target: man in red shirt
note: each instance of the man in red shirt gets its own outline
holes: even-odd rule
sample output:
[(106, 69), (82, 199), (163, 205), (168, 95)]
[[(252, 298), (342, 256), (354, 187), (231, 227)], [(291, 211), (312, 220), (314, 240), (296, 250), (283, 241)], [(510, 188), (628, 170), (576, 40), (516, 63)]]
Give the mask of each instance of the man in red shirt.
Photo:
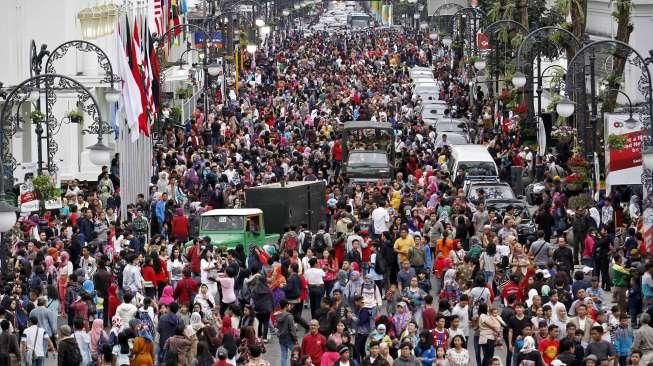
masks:
[(542, 355), (543, 360), (546, 365), (551, 365), (551, 362), (555, 359), (559, 352), (560, 342), (558, 338), (559, 332), (558, 326), (551, 324), (548, 328), (548, 337), (540, 341), (538, 348)]
[(319, 322), (314, 319), (309, 322), (309, 334), (305, 335), (302, 340), (301, 347), (301, 352), (303, 356), (309, 356), (311, 359), (314, 365), (320, 364), (321, 358), (323, 353), (325, 352), (326, 338), (318, 332), (319, 328)]
[(173, 295), (179, 305), (187, 305), (191, 309), (190, 302), (192, 296), (198, 293), (198, 284), (195, 280), (191, 278), (191, 270), (186, 267), (183, 271), (183, 278), (178, 282)]
[(201, 272), (200, 265), (201, 260), (200, 258), (201, 250), (200, 241), (204, 241), (199, 239), (195, 238), (192, 246), (188, 250), (186, 256), (190, 264), (190, 268), (192, 272), (196, 277), (200, 277), (200, 270)]
[(517, 303), (522, 303), (523, 299), (522, 298), (522, 292), (519, 285), (519, 278), (514, 274), (510, 276), (510, 280), (503, 288), (501, 292), (501, 296), (504, 301), (504, 305), (508, 305), (508, 297), (512, 294), (514, 294)]
[(425, 308), (422, 313), (423, 329), (431, 331), (436, 328), (437, 324), (437, 313), (433, 305), (433, 297), (428, 293), (424, 298), (425, 304)]

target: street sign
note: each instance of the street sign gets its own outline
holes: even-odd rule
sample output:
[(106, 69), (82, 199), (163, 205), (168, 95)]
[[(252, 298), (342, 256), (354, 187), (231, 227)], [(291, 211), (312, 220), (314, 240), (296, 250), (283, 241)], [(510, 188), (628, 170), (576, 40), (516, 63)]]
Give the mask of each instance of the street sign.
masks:
[(490, 49), (489, 38), (486, 34), (480, 32), (476, 34), (476, 40), (477, 48), (481, 51), (489, 50)]
[(243, 4), (239, 6), (239, 11), (242, 12), (253, 12), (253, 5), (249, 5)]

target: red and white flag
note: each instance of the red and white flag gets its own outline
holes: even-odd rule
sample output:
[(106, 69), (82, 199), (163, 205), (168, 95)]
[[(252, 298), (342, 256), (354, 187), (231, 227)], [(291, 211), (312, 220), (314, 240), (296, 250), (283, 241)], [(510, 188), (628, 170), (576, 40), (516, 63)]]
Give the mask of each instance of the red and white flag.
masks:
[(163, 23), (163, 19), (162, 0), (154, 0), (149, 2), (148, 21), (148, 28), (151, 33), (155, 33), (160, 37), (164, 32)]
[(140, 68), (143, 59), (140, 46), (140, 34), (137, 23), (135, 20), (133, 33), (131, 39), (130, 63), (133, 76), (137, 83), (140, 96), (135, 103), (136, 103), (140, 100), (142, 111), (138, 118), (138, 127), (140, 132), (149, 137), (149, 128), (147, 120), (147, 102), (144, 87), (144, 78)]
[[(121, 96), (119, 102), (121, 113), (123, 114), (131, 133), (131, 139), (134, 143), (138, 138), (138, 123), (139, 117), (143, 112), (142, 106), (140, 102), (140, 98), (138, 84), (134, 78), (120, 30), (119, 28), (114, 34), (115, 38), (118, 62), (117, 63), (117, 73), (122, 81)], [(126, 22), (127, 41), (131, 46), (131, 40), (129, 37), (129, 23)]]

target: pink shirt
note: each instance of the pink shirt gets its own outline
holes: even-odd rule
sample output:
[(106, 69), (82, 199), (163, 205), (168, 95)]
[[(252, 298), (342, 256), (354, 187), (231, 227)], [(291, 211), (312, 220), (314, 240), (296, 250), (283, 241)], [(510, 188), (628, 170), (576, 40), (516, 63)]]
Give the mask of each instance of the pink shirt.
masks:
[(222, 290), (222, 300), (221, 298), (222, 303), (229, 304), (235, 302), (236, 298), (234, 290), (234, 279), (230, 277), (219, 277), (216, 279), (220, 282)]

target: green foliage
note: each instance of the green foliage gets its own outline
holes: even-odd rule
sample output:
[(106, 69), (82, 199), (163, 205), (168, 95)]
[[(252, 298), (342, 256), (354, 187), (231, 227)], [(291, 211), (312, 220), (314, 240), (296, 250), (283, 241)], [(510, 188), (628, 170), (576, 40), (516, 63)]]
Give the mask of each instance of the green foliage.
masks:
[(546, 107), (546, 111), (548, 112), (552, 112), (556, 110), (556, 105), (560, 102), (561, 98), (562, 97), (558, 94), (556, 93), (551, 95), (551, 98), (549, 103)]
[(495, 1), (493, 2), (492, 2), (489, 8), (486, 13), (486, 18), (487, 18), (489, 22), (494, 22), (498, 20), (499, 20), (501, 12), (501, 4), (499, 1)]
[(45, 118), (45, 116), (40, 111), (36, 110), (34, 111), (32, 111), (30, 115), (30, 119), (34, 122), (40, 122), (44, 120)]
[(518, 49), (521, 44), (523, 43), (524, 39), (524, 35), (520, 34), (522, 33), (518, 33), (511, 39), (510, 43), (511, 45), (514, 49)]
[(190, 88), (185, 88), (181, 87), (183, 88), (178, 88), (176, 91), (177, 97), (180, 99), (187, 99), (191, 97), (192, 95), (192, 89)]
[(174, 122), (179, 123), (181, 122), (182, 117), (182, 113), (180, 108), (176, 106), (170, 109), (170, 117)]
[(586, 209), (592, 206), (593, 206), (593, 200), (588, 195), (584, 194), (578, 194), (580, 195), (573, 196), (569, 199), (569, 203), (568, 204), (569, 208), (573, 210)]
[(60, 198), (62, 193), (60, 188), (55, 187), (51, 177), (47, 175), (40, 174), (33, 178), (32, 182), (34, 189), (37, 194), (38, 198), (42, 200), (54, 200)]
[(84, 115), (80, 111), (75, 109), (76, 110), (72, 110), (67, 113), (67, 117), (69, 118), (71, 122), (79, 123), (83, 121)]
[(608, 146), (612, 149), (617, 150), (621, 150), (628, 142), (627, 136), (623, 135), (609, 134), (608, 139)]

